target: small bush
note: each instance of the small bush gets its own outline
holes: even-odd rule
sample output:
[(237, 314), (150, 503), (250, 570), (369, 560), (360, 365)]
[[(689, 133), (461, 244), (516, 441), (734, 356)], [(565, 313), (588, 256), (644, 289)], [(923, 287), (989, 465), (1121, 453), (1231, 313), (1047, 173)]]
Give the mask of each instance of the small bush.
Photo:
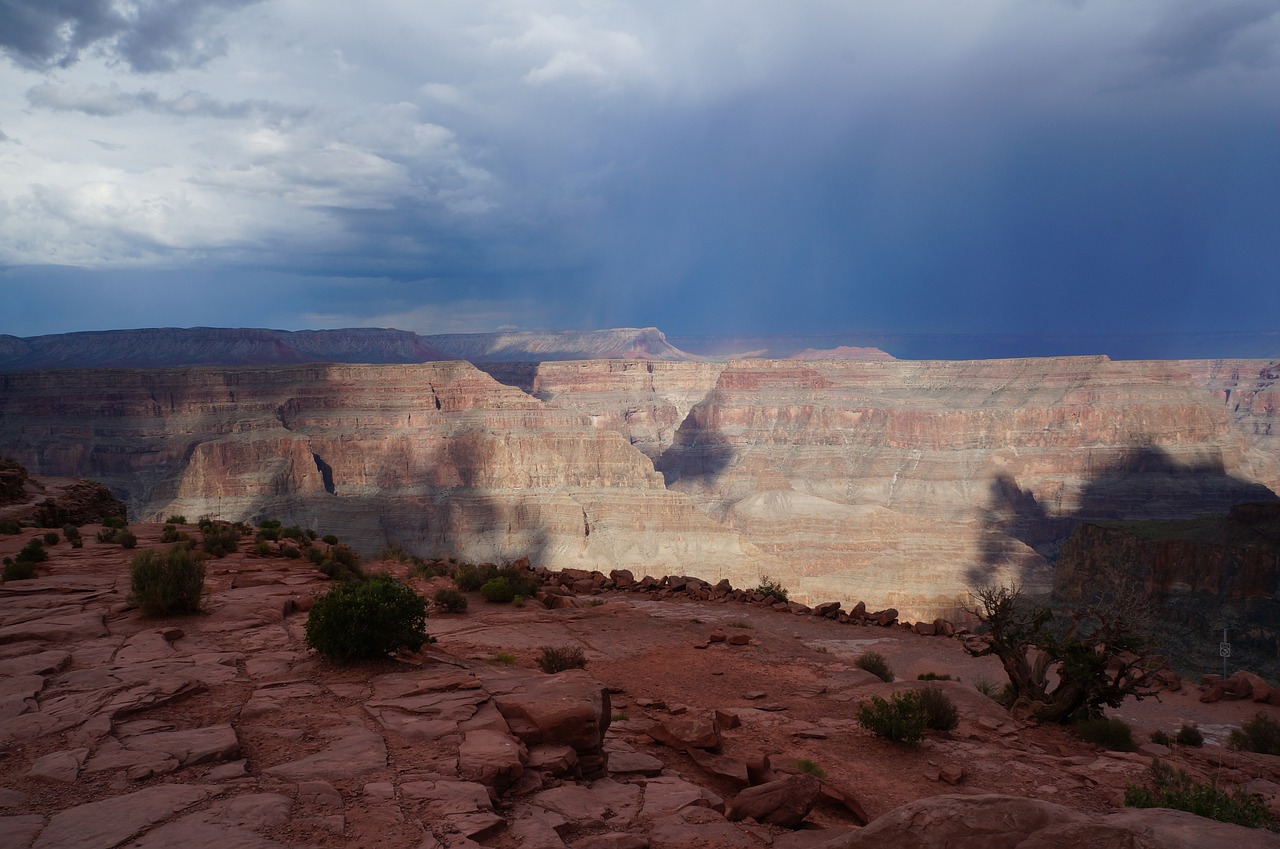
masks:
[(115, 535), (115, 542), (127, 549), (132, 549), (136, 547), (137, 543), (137, 536), (131, 530), (125, 529), (117, 531)]
[(1195, 723), (1184, 723), (1180, 728), (1176, 735), (1175, 740), (1179, 745), (1183, 745), (1198, 748), (1204, 746), (1204, 738), (1202, 734)]
[(305, 556), (308, 561), (318, 566), (325, 560), (325, 553), (317, 547), (308, 547), (305, 553)]
[(122, 529), (129, 527), (127, 521), (124, 517), (114, 516), (109, 516), (103, 519), (102, 524), (105, 528)]
[(433, 595), (433, 602), (446, 613), (457, 614), (463, 613), (467, 610), (468, 602), (466, 596), (454, 589), (448, 588), (441, 588)]
[(819, 779), (825, 779), (827, 774), (823, 768), (815, 762), (809, 759), (798, 759), (795, 766), (802, 772), (813, 776)]
[(215, 558), (221, 558), (238, 550), (241, 530), (232, 524), (209, 521), (201, 524), (203, 550)]
[(325, 656), (341, 661), (378, 658), (402, 648), (416, 651), (429, 639), (425, 631), (426, 606), (423, 598), (390, 576), (380, 575), (363, 582), (340, 583), (315, 600), (305, 627), (307, 644)]
[(1082, 740), (1105, 748), (1112, 751), (1134, 751), (1136, 747), (1131, 727), (1121, 719), (1113, 717), (1099, 717), (1101, 718), (1086, 719), (1076, 723), (1074, 727), (1076, 733)]
[(57, 545), (60, 540), (59, 534), (55, 531), (48, 531), (43, 536), (43, 542), (47, 545)]
[(186, 546), (179, 546), (163, 551), (155, 550), (145, 551), (135, 556), (131, 564), (131, 601), (149, 615), (165, 615), (198, 612), (205, 578), (205, 557)]
[(856, 666), (875, 675), (885, 682), (893, 682), (894, 674), (883, 655), (875, 652), (865, 652), (854, 661)]
[(16, 562), (24, 562), (33, 564), (46, 561), (48, 558), (48, 554), (44, 547), (41, 539), (37, 537), (30, 540), (18, 553), (16, 557)]
[(514, 598), (516, 594), (510, 582), (506, 578), (496, 577), (483, 584), (479, 590), (480, 595), (487, 601), (493, 603), (510, 603)]
[(774, 599), (779, 602), (788, 602), (788, 592), (786, 588), (778, 582), (774, 581), (767, 575), (762, 575), (759, 583), (755, 589), (754, 592)]
[(1150, 768), (1149, 786), (1125, 785), (1125, 806), (1141, 808), (1169, 808), (1224, 822), (1255, 828), (1269, 825), (1273, 819), (1266, 805), (1260, 797), (1248, 793), (1238, 787), (1230, 793), (1213, 785), (1196, 782), (1182, 770), (1175, 770), (1155, 759)]
[(285, 526), (281, 531), (281, 538), (292, 540), (296, 542), (301, 543), (308, 539), (304, 530), (298, 525)]
[(105, 527), (96, 532), (95, 538), (98, 543), (114, 543), (117, 531), (112, 528)]
[(15, 535), (22, 532), (22, 527), (19, 522), (12, 520), (2, 520), (0, 523), (0, 533), (8, 535)]
[(288, 559), (297, 559), (301, 558), (301, 551), (296, 546), (288, 544), (281, 544), (279, 551), (280, 555)]
[(1169, 746), (1173, 746), (1173, 739), (1168, 733), (1160, 729), (1158, 729), (1150, 734), (1150, 741), (1158, 745)]
[(180, 525), (187, 525), (187, 520), (185, 516), (180, 514), (173, 514), (165, 520), (165, 524)]
[(165, 525), (162, 530), (161, 543), (189, 542), (191, 536), (185, 531), (181, 531), (172, 525)]
[(750, 623), (744, 620), (736, 619), (732, 620), (729, 620), (724, 623), (726, 627), (751, 630), (753, 627)]
[(918, 675), (916, 680), (927, 681), (948, 681), (952, 680), (952, 676), (949, 674), (942, 674), (931, 672), (925, 672)]
[(335, 546), (339, 544), (339, 538), (335, 535), (331, 534), (327, 534), (320, 538), (325, 543), (331, 546)]
[(498, 652), (489, 661), (490, 664), (501, 666), (514, 666), (516, 662), (516, 658), (513, 654), (506, 652)]
[(63, 535), (72, 548), (83, 548), (83, 537), (79, 528), (73, 525), (69, 525), (63, 528)]
[(1271, 755), (1280, 755), (1280, 722), (1263, 712), (1259, 712), (1251, 719), (1245, 722), (1240, 729), (1233, 729), (1228, 740), (1228, 748), (1242, 750)]
[(577, 668), (585, 668), (586, 662), (583, 650), (580, 646), (567, 646), (542, 646), (536, 661), (540, 669), (549, 674)]
[(512, 606), (517, 608), (521, 608), (525, 605), (525, 600), (523, 596), (518, 594), (513, 597), (511, 602)]
[(930, 729), (940, 731), (950, 731), (958, 725), (959, 717), (958, 709), (952, 700), (939, 687), (927, 687), (918, 692), (919, 702), (925, 714), (926, 720), (926, 726)]
[(382, 561), (391, 561), (405, 563), (412, 562), (412, 555), (401, 545), (397, 543), (394, 543), (383, 546), (374, 559)]
[(281, 520), (270, 518), (259, 520), (255, 538), (258, 541), (277, 541), (281, 538), (283, 529)]
[(429, 579), (437, 577), (445, 577), (450, 575), (450, 569), (445, 565), (438, 562), (428, 562), (420, 558), (414, 557), (413, 564), (409, 572), (410, 576), (423, 579)]
[(611, 717), (611, 722), (624, 722), (629, 721), (629, 716), (626, 712), (614, 712)]
[(860, 725), (879, 737), (913, 746), (917, 745), (923, 737), (926, 726), (926, 715), (920, 704), (918, 695), (912, 691), (892, 695), (889, 701), (879, 697), (873, 697), (858, 706), (857, 720)]
[(16, 560), (6, 557), (4, 561), (2, 576), (4, 582), (34, 579), (37, 575), (35, 563), (27, 560), (20, 559)]
[(262, 557), (268, 557), (273, 554), (273, 550), (271, 544), (264, 540), (255, 543), (253, 549), (255, 554)]
[(995, 700), (999, 692), (999, 685), (987, 679), (979, 679), (973, 682), (973, 687), (981, 694)]

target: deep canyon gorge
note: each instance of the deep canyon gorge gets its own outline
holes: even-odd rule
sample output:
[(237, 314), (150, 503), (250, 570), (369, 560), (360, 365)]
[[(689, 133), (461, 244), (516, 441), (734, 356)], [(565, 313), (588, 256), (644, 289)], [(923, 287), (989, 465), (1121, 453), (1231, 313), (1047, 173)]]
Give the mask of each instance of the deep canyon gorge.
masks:
[[(974, 361), (675, 359), (664, 348), (657, 359), (564, 359), (536, 362), (453, 361), (13, 370), (0, 373), (0, 449), (38, 474), (99, 479), (128, 505), (131, 519), (154, 522), (172, 513), (238, 519), (266, 516), (332, 530), (368, 552), (393, 541), (423, 555), (482, 561), (529, 557), (548, 568), (630, 569), (649, 574), (687, 574), (746, 586), (769, 574), (802, 600), (862, 600), (914, 620), (954, 614), (977, 584), (1016, 581), (1035, 593), (1051, 588), (1053, 560), (1076, 522), (1101, 519), (1177, 519), (1226, 512), (1239, 502), (1274, 500), (1280, 485), (1278, 361), (1114, 361), (1101, 357)], [(649, 356), (644, 345), (632, 345), (631, 356)], [(576, 355), (609, 356), (599, 347)]]

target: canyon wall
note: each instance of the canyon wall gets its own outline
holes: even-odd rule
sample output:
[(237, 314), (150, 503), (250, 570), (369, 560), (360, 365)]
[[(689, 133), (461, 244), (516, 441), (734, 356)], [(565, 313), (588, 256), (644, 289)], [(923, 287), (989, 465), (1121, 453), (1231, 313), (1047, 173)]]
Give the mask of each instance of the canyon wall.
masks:
[(543, 565), (693, 575), (749, 586), (768, 573), (804, 600), (860, 600), (919, 620), (957, 612), (971, 586), (1016, 579), (1032, 592), (1050, 591), (1053, 559), (1073, 526), (1084, 519), (1169, 519), (1224, 512), (1235, 502), (1273, 499), (1280, 484), (1280, 433), (1274, 432), (1276, 363), (1263, 362), (1117, 362), (1095, 357), (961, 362), (744, 360), (731, 362), (572, 361), (485, 368), (528, 391), (506, 385), (467, 363), (0, 373), (0, 449), (39, 473), (99, 478), (127, 503), (134, 518), (211, 514), (232, 519), (268, 515), (338, 533), (368, 552), (395, 540), (422, 554), (487, 559), (530, 555)]
[(461, 362), (397, 366), (300, 366), (265, 369), (215, 369), (25, 372), (0, 375), (0, 443), (5, 453), (43, 474), (75, 474), (104, 481), (128, 504), (133, 519), (158, 520), (171, 513), (236, 519), (271, 516), (336, 533), (368, 552), (395, 540), (422, 554), (479, 560), (530, 557), (554, 568), (627, 568), (659, 574), (693, 572), (748, 586), (772, 561), (697, 509), (687, 496), (668, 491), (650, 461), (617, 434), (596, 428), (581, 414), (549, 406)]

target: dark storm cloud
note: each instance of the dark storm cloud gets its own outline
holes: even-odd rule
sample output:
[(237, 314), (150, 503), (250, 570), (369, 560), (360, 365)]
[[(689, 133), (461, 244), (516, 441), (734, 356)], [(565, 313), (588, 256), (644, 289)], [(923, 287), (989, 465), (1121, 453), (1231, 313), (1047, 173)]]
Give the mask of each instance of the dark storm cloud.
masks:
[(1265, 25), (1280, 13), (1280, 3), (1275, 0), (1216, 0), (1207, 4), (1196, 1), (1177, 4), (1168, 15), (1149, 32), (1142, 46), (1155, 61), (1155, 71), (1164, 75), (1187, 76), (1229, 65), (1257, 66), (1275, 62), (1275, 31), (1265, 32)]
[(213, 31), (222, 13), (260, 0), (137, 0), (123, 3), (116, 0), (0, 0), (0, 48), (19, 64), (34, 69), (66, 68), (76, 63), (85, 52), (96, 49), (123, 61), (138, 72), (160, 72), (182, 67), (199, 66), (226, 52), (226, 39)]
[(151, 90), (127, 92), (114, 85), (71, 86), (52, 83), (42, 83), (26, 91), (27, 100), (32, 107), (64, 112), (75, 112), (102, 117), (118, 116), (138, 111), (179, 116), (197, 116), (224, 119), (255, 118), (271, 122), (302, 118), (309, 110), (263, 100), (222, 101), (198, 91), (187, 91), (178, 97), (166, 98)]

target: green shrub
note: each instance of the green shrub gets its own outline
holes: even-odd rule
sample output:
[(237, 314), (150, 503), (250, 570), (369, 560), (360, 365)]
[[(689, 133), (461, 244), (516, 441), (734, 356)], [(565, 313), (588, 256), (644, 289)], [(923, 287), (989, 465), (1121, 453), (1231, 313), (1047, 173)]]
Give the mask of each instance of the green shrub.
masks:
[(182, 544), (166, 550), (151, 550), (140, 553), (133, 558), (131, 565), (131, 601), (149, 615), (165, 615), (198, 612), (205, 578), (205, 556)]
[(536, 594), (539, 586), (537, 577), (527, 570), (509, 566), (498, 567), (494, 564), (489, 563), (480, 565), (460, 564), (453, 569), (455, 583), (461, 591), (479, 591), (486, 583), (499, 578), (506, 580), (510, 586), (513, 595), (531, 596)]
[(53, 546), (58, 544), (60, 540), (59, 534), (55, 531), (48, 531), (43, 536), (43, 542), (47, 545)]
[(415, 652), (429, 639), (425, 631), (426, 601), (411, 589), (390, 576), (379, 575), (362, 582), (339, 583), (315, 600), (305, 627), (307, 644), (325, 656), (342, 661), (379, 658), (403, 647)]
[(83, 537), (79, 528), (73, 525), (69, 525), (63, 528), (63, 535), (70, 544), (72, 548), (83, 548)]
[(942, 674), (931, 672), (925, 672), (918, 675), (916, 680), (927, 681), (935, 681), (939, 680), (944, 681), (948, 681), (952, 680), (952, 676), (949, 674)]
[(6, 556), (4, 563), (2, 577), (4, 582), (33, 579), (37, 576), (37, 570), (34, 562), (22, 559), (15, 560)]
[(525, 598), (521, 595), (515, 595), (511, 602), (512, 606), (516, 608), (522, 608), (525, 603)]
[(513, 654), (506, 652), (498, 652), (488, 662), (494, 665), (505, 666), (513, 666), (516, 662), (516, 658)]
[(96, 532), (95, 538), (98, 543), (111, 543), (115, 542), (116, 533), (117, 533), (116, 529), (105, 527)]
[(102, 524), (105, 528), (122, 529), (129, 527), (127, 521), (124, 517), (114, 516), (109, 516), (103, 519)]
[(281, 538), (283, 529), (281, 521), (277, 519), (267, 518), (259, 521), (257, 525), (257, 530), (255, 539), (258, 541), (277, 541)]
[(339, 538), (332, 534), (326, 534), (320, 539), (325, 543), (331, 546), (335, 546), (339, 544)]
[(166, 524), (162, 529), (160, 541), (163, 543), (188, 542), (190, 538), (188, 533), (184, 531), (179, 531), (173, 524)]
[(450, 576), (450, 569), (444, 564), (437, 562), (428, 562), (415, 556), (412, 561), (413, 563), (409, 573), (412, 577), (424, 579), (429, 579), (437, 577)]
[(1082, 740), (1105, 748), (1112, 751), (1134, 751), (1137, 747), (1133, 739), (1131, 727), (1121, 719), (1113, 717), (1100, 717), (1081, 720), (1075, 724), (1074, 729), (1076, 733)]
[(301, 556), (301, 551), (296, 546), (288, 544), (281, 544), (279, 551), (280, 555), (288, 559), (299, 559)]
[(115, 542), (127, 549), (132, 549), (136, 547), (137, 543), (137, 536), (131, 530), (127, 529), (118, 530), (115, 535)]
[(15, 535), (22, 532), (22, 527), (19, 522), (12, 520), (2, 520), (0, 523), (0, 533), (8, 535)]
[(881, 654), (874, 652), (865, 652), (854, 661), (856, 666), (875, 675), (885, 682), (891, 682), (895, 679), (893, 672), (886, 660)]
[(262, 557), (268, 557), (273, 555), (273, 549), (270, 543), (264, 540), (255, 542), (253, 549), (255, 554)]
[(304, 530), (298, 525), (285, 526), (281, 531), (281, 538), (292, 540), (296, 542), (301, 543), (308, 539)]
[(1168, 733), (1161, 729), (1158, 729), (1150, 733), (1150, 741), (1158, 745), (1169, 746), (1173, 746), (1173, 739)]
[(1204, 746), (1204, 738), (1202, 734), (1195, 723), (1184, 723), (1180, 728), (1176, 735), (1175, 740), (1179, 745), (1183, 745), (1198, 748)]
[(318, 566), (325, 560), (325, 552), (318, 547), (313, 546), (306, 549), (305, 556), (308, 561)]
[(774, 581), (767, 575), (762, 575), (759, 583), (753, 592), (773, 599), (778, 602), (788, 602), (788, 592), (786, 588), (778, 582)]
[(238, 550), (241, 530), (234, 525), (228, 523), (211, 521), (201, 524), (203, 550), (215, 558), (221, 558)]
[(392, 561), (404, 563), (412, 562), (412, 554), (399, 543), (390, 543), (382, 547), (374, 559), (382, 561)]
[(1248, 793), (1238, 787), (1228, 792), (1213, 785), (1196, 782), (1182, 770), (1176, 770), (1154, 759), (1150, 769), (1149, 786), (1125, 785), (1125, 802), (1127, 806), (1141, 808), (1166, 808), (1183, 811), (1219, 821), (1255, 828), (1269, 825), (1273, 819), (1266, 805), (1260, 797)]
[(510, 603), (514, 598), (516, 594), (509, 580), (503, 577), (495, 577), (482, 585), (479, 590), (480, 595), (487, 601), (493, 603)]
[(468, 602), (466, 596), (454, 589), (448, 588), (441, 588), (433, 595), (433, 602), (445, 612), (453, 614), (463, 613), (467, 610)]
[(827, 774), (823, 768), (815, 762), (809, 759), (802, 758), (796, 761), (796, 766), (802, 773), (806, 773), (820, 779), (825, 779)]
[(926, 720), (926, 726), (930, 729), (940, 731), (950, 731), (958, 725), (959, 717), (958, 709), (952, 700), (939, 687), (927, 687), (918, 692), (919, 702), (925, 714)]
[(166, 519), (164, 523), (175, 525), (183, 525), (187, 524), (187, 520), (185, 516), (180, 514), (173, 514)]
[(577, 668), (585, 668), (586, 662), (583, 650), (580, 646), (563, 645), (565, 646), (542, 646), (536, 661), (540, 669), (549, 674)]
[(25, 562), (33, 564), (46, 561), (48, 558), (48, 552), (44, 549), (42, 539), (37, 537), (32, 539), (16, 554), (16, 562)]
[(1243, 723), (1241, 729), (1233, 729), (1228, 740), (1228, 748), (1242, 750), (1271, 755), (1280, 755), (1280, 722), (1263, 712), (1258, 712), (1253, 718)]
[(917, 694), (913, 692), (892, 694), (890, 701), (876, 696), (860, 704), (857, 713), (857, 722), (877, 736), (893, 741), (915, 746), (923, 739), (927, 718)]

